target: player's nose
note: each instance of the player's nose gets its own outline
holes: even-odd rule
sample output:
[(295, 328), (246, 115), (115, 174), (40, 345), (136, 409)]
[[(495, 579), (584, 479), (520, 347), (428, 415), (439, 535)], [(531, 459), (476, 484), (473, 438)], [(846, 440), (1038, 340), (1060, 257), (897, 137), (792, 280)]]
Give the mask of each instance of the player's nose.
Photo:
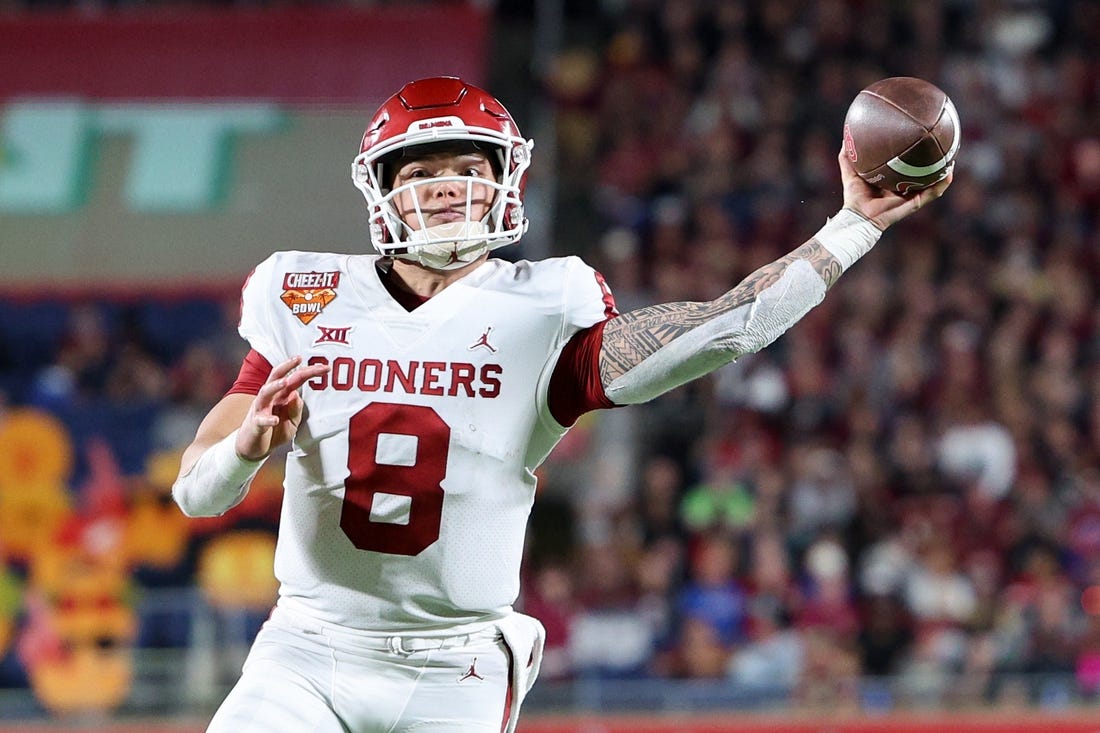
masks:
[[(430, 195), (434, 198), (455, 198), (465, 194), (465, 187), (463, 183), (452, 178), (451, 180), (441, 180), (432, 182), (429, 186)], [(442, 174), (445, 175), (454, 175), (452, 174)]]

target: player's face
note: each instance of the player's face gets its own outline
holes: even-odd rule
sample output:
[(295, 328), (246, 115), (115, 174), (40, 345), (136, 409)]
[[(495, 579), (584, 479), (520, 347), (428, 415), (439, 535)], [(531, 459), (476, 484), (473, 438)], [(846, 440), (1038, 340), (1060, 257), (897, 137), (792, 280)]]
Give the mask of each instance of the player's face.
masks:
[[(476, 152), (458, 154), (442, 153), (429, 155), (403, 164), (397, 171), (393, 185), (395, 189), (411, 182), (423, 181), (410, 190), (406, 190), (397, 196), (395, 203), (402, 218), (412, 229), (420, 229), (421, 223), (417, 211), (418, 204), (427, 227), (456, 222), (465, 222), (467, 214), (467, 189), (470, 194), (470, 220), (477, 221), (486, 216), (495, 194), (493, 187), (475, 182), (471, 187), (465, 180), (455, 180), (455, 178), (496, 181), (492, 166), (484, 154)], [(451, 180), (433, 180), (446, 178)]]

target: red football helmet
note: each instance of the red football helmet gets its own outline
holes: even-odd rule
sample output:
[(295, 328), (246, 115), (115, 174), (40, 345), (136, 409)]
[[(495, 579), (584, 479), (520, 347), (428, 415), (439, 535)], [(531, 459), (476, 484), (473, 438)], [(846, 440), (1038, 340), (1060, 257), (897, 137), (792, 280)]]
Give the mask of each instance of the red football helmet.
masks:
[[(534, 141), (523, 139), (511, 115), (495, 97), (455, 77), (434, 77), (411, 82), (382, 104), (369, 123), (351, 170), (353, 180), (368, 202), (371, 241), (380, 254), (411, 259), (438, 269), (461, 266), (488, 251), (517, 241), (529, 226), (523, 208), (524, 183)], [(498, 177), (497, 182), (467, 177), (441, 177), (412, 181), (392, 190), (394, 160), (412, 145), (429, 152), (437, 143), (441, 148), (470, 146), (487, 152)], [(455, 180), (466, 186), (466, 222), (460, 226), (424, 227), (423, 217), (419, 228), (409, 227), (392, 204), (396, 196), (417, 186)], [(496, 192), (487, 215), (478, 221), (470, 220), (472, 184), (486, 184)]]

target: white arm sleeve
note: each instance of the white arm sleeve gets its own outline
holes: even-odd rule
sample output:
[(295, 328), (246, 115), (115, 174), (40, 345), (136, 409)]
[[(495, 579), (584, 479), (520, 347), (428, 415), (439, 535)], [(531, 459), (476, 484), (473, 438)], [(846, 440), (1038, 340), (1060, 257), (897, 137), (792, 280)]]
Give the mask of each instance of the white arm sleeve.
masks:
[[(824, 299), (828, 286), (809, 261), (800, 258), (788, 266), (777, 281), (763, 290), (754, 301), (728, 311), (678, 337), (643, 360), (606, 386), (606, 395), (614, 404), (624, 405), (645, 402), (707, 373), (747, 353), (753, 353), (769, 345)], [(873, 247), (883, 232), (855, 210), (842, 209), (812, 237), (837, 259), (843, 272)]]
[(816, 241), (839, 261), (844, 272), (874, 246), (882, 235), (882, 231), (868, 219), (852, 209), (843, 208), (827, 222), (813, 237)]
[(777, 281), (763, 290), (754, 301), (728, 311), (678, 337), (611, 382), (605, 390), (611, 402), (622, 405), (645, 402), (734, 360), (743, 354), (757, 352), (774, 341), (824, 299), (828, 287), (808, 260), (795, 260)]
[(188, 472), (177, 479), (172, 488), (173, 498), (186, 516), (193, 517), (217, 516), (224, 513), (242, 501), (252, 480), (258, 472), (265, 459), (250, 461), (238, 455), (235, 448), (237, 431), (233, 431), (225, 438), (206, 450)]

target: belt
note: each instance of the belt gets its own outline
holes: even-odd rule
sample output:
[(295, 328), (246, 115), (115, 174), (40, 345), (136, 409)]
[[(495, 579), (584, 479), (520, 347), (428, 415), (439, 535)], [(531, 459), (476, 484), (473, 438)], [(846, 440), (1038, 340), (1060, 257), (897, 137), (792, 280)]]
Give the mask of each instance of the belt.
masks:
[(498, 641), (504, 638), (495, 624), (470, 632), (451, 635), (429, 636), (416, 636), (400, 634), (390, 635), (373, 634), (322, 623), (277, 605), (271, 616), (271, 620), (281, 625), (288, 625), (306, 634), (320, 636), (345, 648), (387, 652), (404, 655), (425, 651), (462, 647), (474, 642), (491, 640)]
[(381, 638), (377, 641), (385, 642), (377, 648), (383, 649), (395, 654), (409, 654), (422, 651), (446, 649), (466, 646), (470, 643), (481, 640), (499, 640), (503, 638), (498, 630), (492, 627), (483, 631), (446, 637), (411, 637), (398, 635)]

